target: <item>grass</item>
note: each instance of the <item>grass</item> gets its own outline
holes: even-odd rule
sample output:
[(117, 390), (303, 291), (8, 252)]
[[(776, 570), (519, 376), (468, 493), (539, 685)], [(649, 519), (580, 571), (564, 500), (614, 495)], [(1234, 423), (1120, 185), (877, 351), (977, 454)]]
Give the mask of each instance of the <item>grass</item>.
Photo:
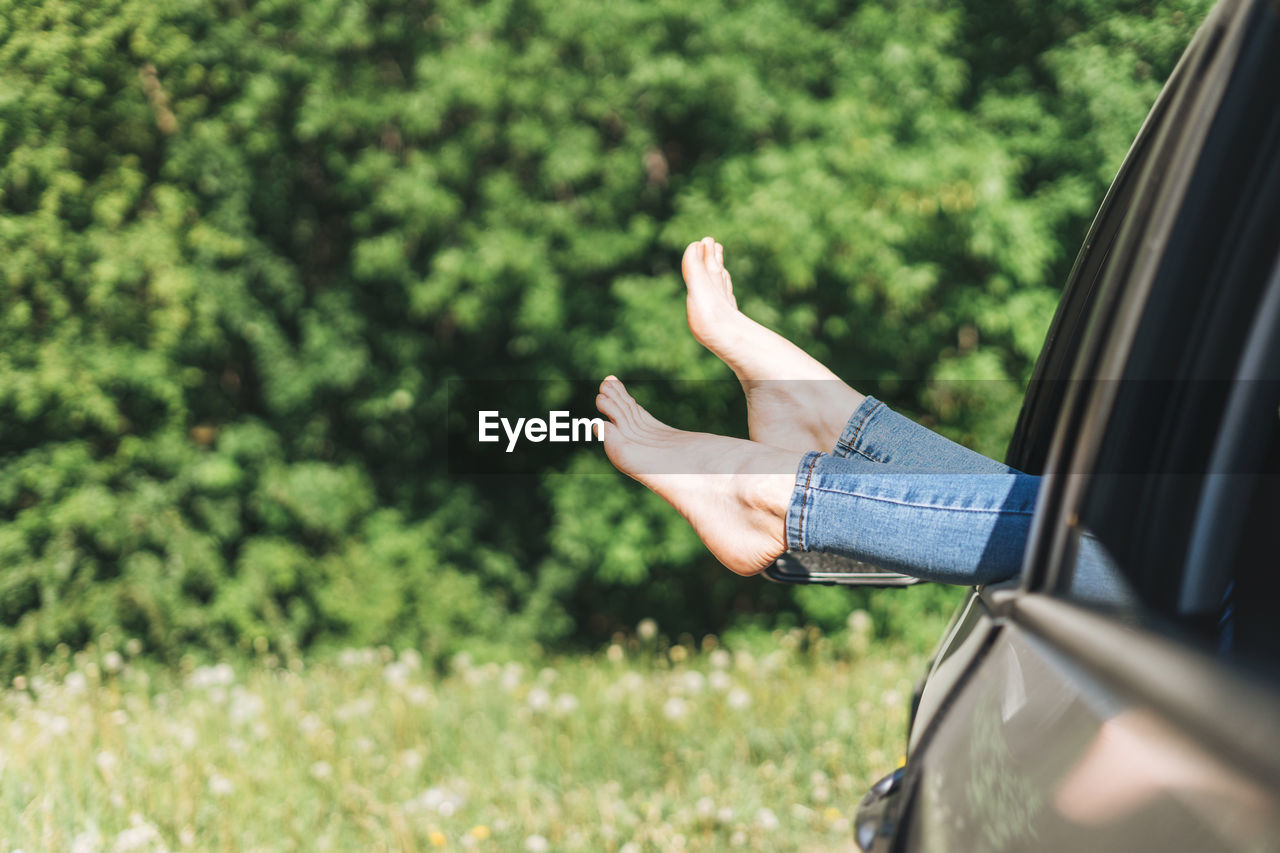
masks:
[(27, 850), (433, 850), (442, 848), (505, 851), (852, 850), (849, 817), (868, 785), (900, 761), (912, 683), (925, 665), (921, 651), (874, 643), (864, 613), (837, 637), (797, 629), (727, 649), (714, 641), (670, 647), (643, 622), (638, 637), (622, 638), (596, 655), (528, 663), (476, 663), (462, 655), (441, 675), (423, 666), (414, 651), (350, 650), (324, 660), (257, 661), (166, 670), (101, 647), (63, 656), (0, 693), (0, 848)]

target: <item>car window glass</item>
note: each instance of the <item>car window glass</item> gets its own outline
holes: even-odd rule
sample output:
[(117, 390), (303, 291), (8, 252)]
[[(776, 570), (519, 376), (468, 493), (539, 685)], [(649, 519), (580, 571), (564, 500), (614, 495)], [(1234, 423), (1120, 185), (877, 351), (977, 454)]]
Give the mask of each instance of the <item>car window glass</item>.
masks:
[[(1104, 273), (1103, 294), (1089, 322), (1101, 345), (1096, 353), (1082, 346), (1080, 377), (1108, 376), (1106, 381), (1086, 379), (1072, 427), (1080, 436), (1063, 472), (1078, 483), (1060, 516), (1069, 528), (1056, 585), (1059, 593), (1200, 639), (1219, 652), (1250, 656), (1274, 643), (1274, 630), (1260, 616), (1259, 601), (1280, 605), (1272, 575), (1257, 566), (1267, 553), (1276, 565), (1276, 415), (1275, 380), (1280, 368), (1274, 361), (1244, 378), (1241, 369), (1251, 351), (1280, 335), (1280, 325), (1260, 312), (1275, 287), (1276, 233), (1280, 233), (1280, 120), (1270, 82), (1280, 76), (1276, 12), (1262, 3), (1230, 57), (1230, 75), (1209, 116), (1162, 143), (1169, 158), (1147, 200), (1157, 200), (1149, 215), (1136, 206), (1113, 254), (1118, 256)], [(1162, 231), (1152, 225), (1161, 210), (1173, 210)], [(1206, 528), (1205, 513), (1216, 507), (1219, 513)], [(1189, 91), (1184, 100), (1191, 104), (1199, 94)]]

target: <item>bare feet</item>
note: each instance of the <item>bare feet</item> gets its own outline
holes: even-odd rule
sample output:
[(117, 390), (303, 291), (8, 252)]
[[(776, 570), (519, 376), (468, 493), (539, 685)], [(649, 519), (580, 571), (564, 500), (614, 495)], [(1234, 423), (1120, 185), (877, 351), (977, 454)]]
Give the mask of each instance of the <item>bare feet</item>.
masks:
[(687, 311), (689, 326), (695, 338), (720, 358), (736, 373), (747, 397), (749, 436), (755, 441), (797, 451), (833, 449), (847, 421), (865, 398), (812, 357), (783, 337), (745, 316), (738, 309), (731, 278), (723, 263), (723, 247), (709, 236), (688, 246), (682, 259), (682, 273), (687, 286)]
[(610, 419), (603, 436), (607, 456), (619, 470), (647, 486), (680, 512), (718, 560), (737, 574), (752, 575), (763, 570), (785, 551), (785, 516), (801, 455), (739, 439), (678, 430), (663, 424), (636, 403), (619, 380), (611, 376), (603, 381), (595, 404)]

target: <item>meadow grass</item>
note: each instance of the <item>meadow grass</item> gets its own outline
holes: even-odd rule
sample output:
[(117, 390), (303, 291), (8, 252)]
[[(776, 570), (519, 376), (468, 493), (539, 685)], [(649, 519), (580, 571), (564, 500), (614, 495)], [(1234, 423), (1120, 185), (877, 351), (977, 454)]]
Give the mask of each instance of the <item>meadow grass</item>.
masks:
[(442, 848), (505, 851), (852, 850), (849, 817), (868, 785), (900, 762), (912, 683), (926, 663), (921, 649), (875, 643), (865, 614), (854, 614), (849, 632), (830, 637), (799, 629), (765, 635), (765, 643), (720, 644), (714, 637), (670, 646), (644, 622), (637, 636), (621, 638), (595, 655), (480, 664), (461, 654), (439, 673), (424, 665), (414, 650), (354, 649), (317, 659), (273, 659), (163, 669), (102, 646), (59, 658), (0, 693), (0, 848), (29, 850), (433, 850)]

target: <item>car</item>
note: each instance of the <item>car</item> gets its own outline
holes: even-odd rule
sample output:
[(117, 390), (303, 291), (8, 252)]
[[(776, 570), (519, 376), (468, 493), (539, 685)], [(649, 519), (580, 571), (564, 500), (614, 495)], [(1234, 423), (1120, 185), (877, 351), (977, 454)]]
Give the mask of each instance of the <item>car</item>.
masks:
[[(1280, 4), (1269, 0), (1222, 0), (1211, 13), (1170, 76), (1102, 203), (1074, 266), (1029, 385), (1005, 462), (1042, 480), (1020, 578), (970, 590), (942, 639), (915, 694), (904, 764), (872, 786), (853, 819), (855, 840), (863, 851), (1150, 850), (1280, 850), (1280, 85)], [(767, 575), (788, 582), (903, 584), (911, 580), (867, 566), (787, 554)], [(1114, 582), (1106, 593), (1085, 579), (1101, 572)]]

